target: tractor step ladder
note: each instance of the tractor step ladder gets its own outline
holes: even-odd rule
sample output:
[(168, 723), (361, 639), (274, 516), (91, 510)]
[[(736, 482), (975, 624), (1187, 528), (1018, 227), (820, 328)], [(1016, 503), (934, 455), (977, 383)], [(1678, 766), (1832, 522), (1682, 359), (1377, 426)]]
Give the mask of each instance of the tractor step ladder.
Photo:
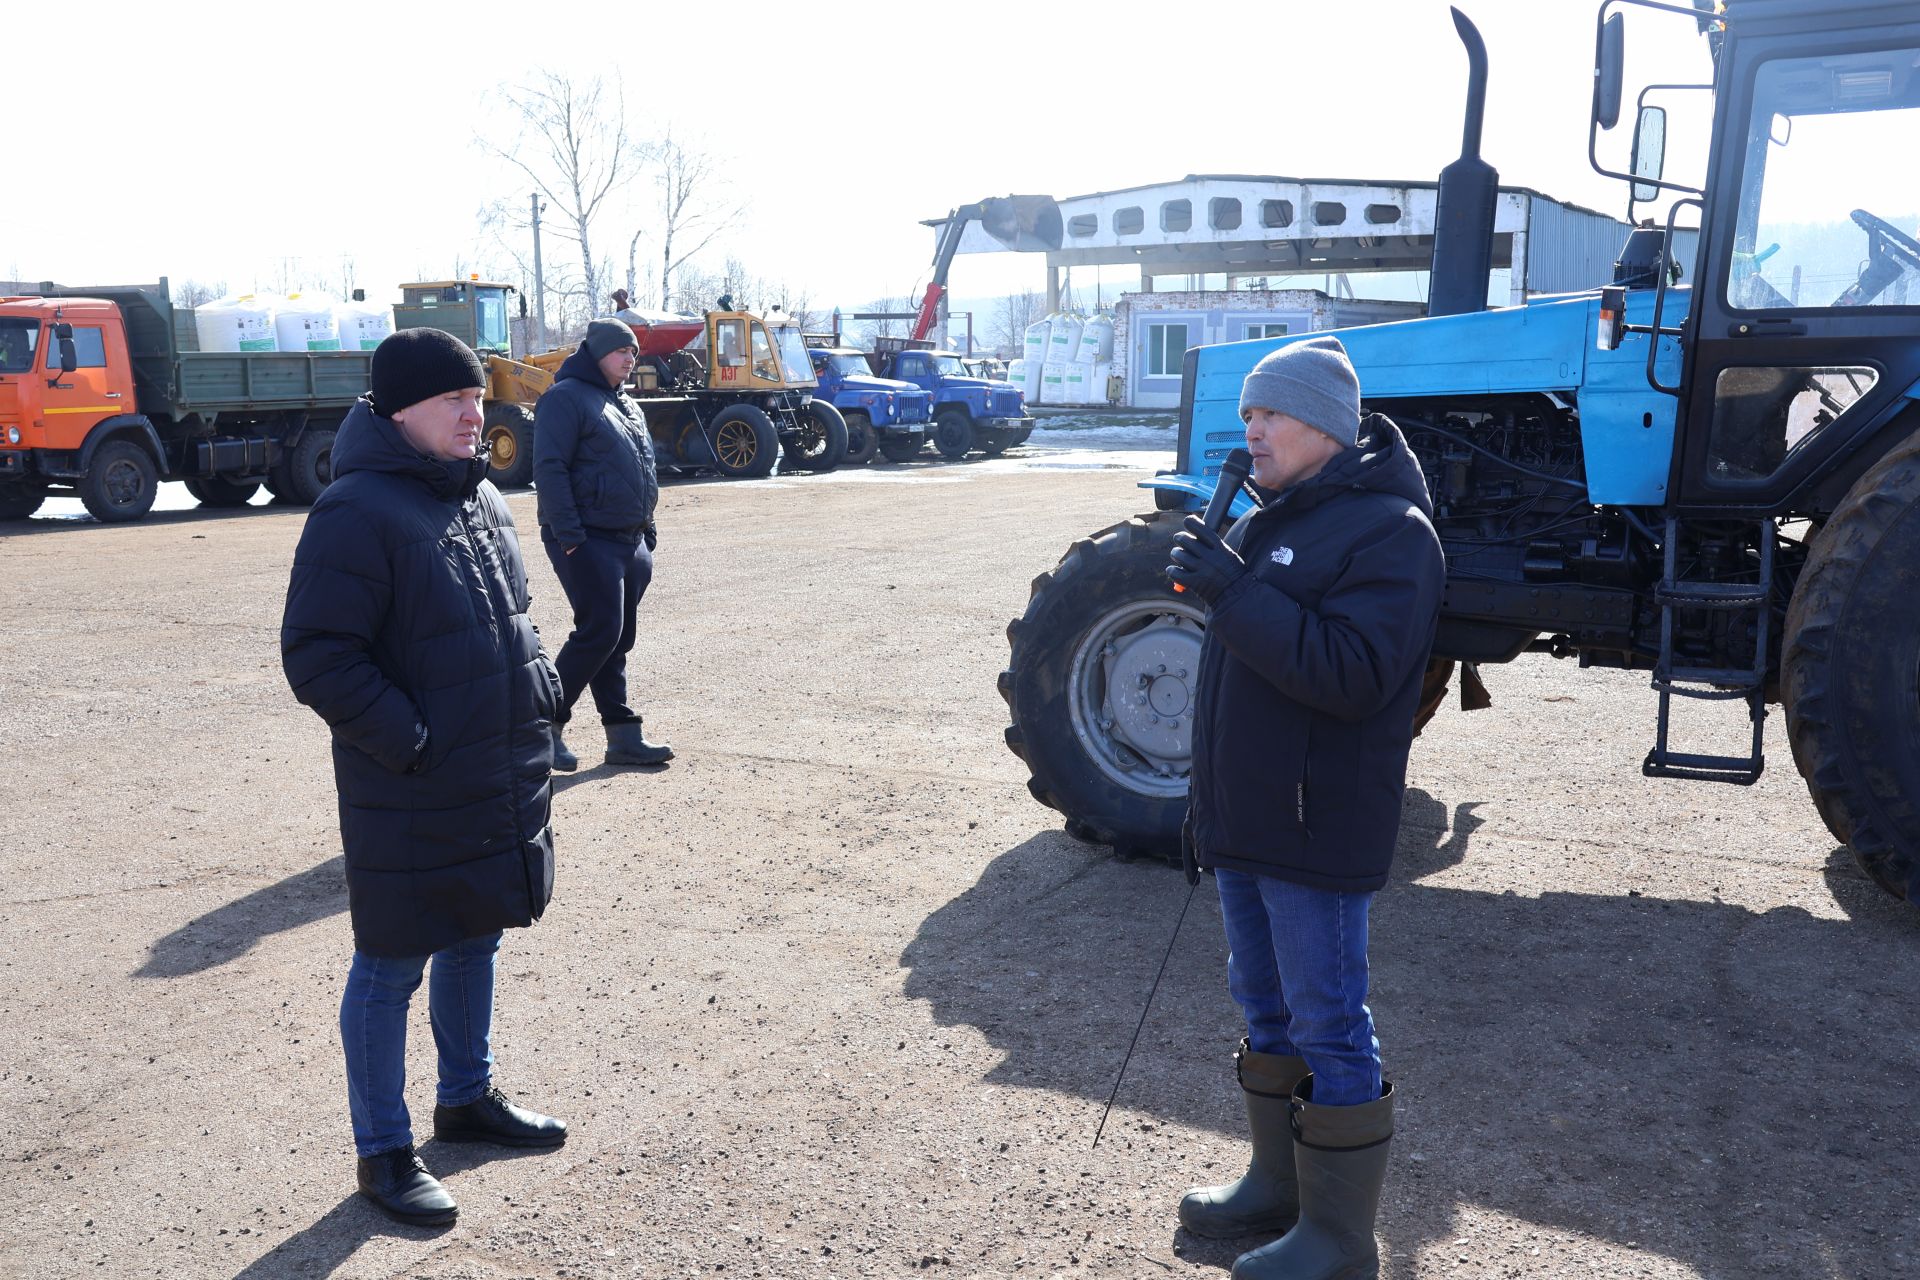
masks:
[[(1643, 775), (1752, 785), (1764, 770), (1763, 739), (1776, 528), (1770, 520), (1760, 521), (1758, 582), (1740, 583), (1682, 580), (1676, 577), (1680, 520), (1670, 517), (1666, 523), (1663, 576), (1655, 596), (1661, 607), (1661, 653), (1651, 683), (1659, 695), (1657, 741), (1643, 762)], [(1682, 609), (1748, 613), (1755, 619), (1755, 655), (1752, 669), (1677, 666), (1674, 648), (1675, 612)], [(1753, 732), (1747, 757), (1685, 753), (1669, 749), (1671, 699), (1676, 696), (1710, 701), (1747, 700)]]

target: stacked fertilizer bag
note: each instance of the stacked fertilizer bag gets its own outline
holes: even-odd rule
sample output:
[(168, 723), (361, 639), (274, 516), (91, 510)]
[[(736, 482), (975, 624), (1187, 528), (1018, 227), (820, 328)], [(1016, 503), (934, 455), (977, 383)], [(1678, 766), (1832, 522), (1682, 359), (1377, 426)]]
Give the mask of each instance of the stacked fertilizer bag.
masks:
[(1048, 330), (1042, 369), (1040, 403), (1050, 405), (1067, 405), (1079, 402), (1070, 398), (1075, 392), (1068, 386), (1075, 353), (1081, 340), (1085, 322), (1077, 313), (1053, 313), (1047, 318)]
[(1080, 392), (1084, 398), (1069, 403), (1092, 405), (1107, 404), (1107, 384), (1112, 373), (1115, 324), (1111, 313), (1102, 309), (1088, 319), (1083, 326), (1073, 359), (1074, 367), (1081, 371), (1079, 380)]
[(369, 351), (394, 330), (390, 310), (364, 303), (342, 303), (320, 293), (302, 292), (284, 296), (262, 293), (228, 297), (198, 306), (193, 313), (195, 334), (202, 352), (304, 352)]

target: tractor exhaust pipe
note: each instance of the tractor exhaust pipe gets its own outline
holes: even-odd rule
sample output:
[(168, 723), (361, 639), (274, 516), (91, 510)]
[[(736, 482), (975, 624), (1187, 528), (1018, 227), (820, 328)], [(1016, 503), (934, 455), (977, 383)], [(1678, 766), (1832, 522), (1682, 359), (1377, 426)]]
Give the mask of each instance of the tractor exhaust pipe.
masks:
[(1470, 65), (1462, 154), (1440, 174), (1430, 278), (1428, 315), (1439, 316), (1484, 311), (1491, 267), (1498, 186), (1498, 172), (1480, 157), (1487, 75), (1486, 49), (1476, 26), (1457, 8), (1452, 8), (1453, 21), (1467, 52)]

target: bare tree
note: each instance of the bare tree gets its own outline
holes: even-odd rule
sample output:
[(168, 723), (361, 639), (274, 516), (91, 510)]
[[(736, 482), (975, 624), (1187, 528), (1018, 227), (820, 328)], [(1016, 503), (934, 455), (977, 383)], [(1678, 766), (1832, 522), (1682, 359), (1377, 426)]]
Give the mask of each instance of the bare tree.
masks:
[[(589, 311), (599, 304), (609, 277), (608, 264), (594, 256), (592, 241), (596, 218), (642, 170), (648, 149), (628, 133), (622, 83), (617, 75), (610, 86), (600, 77), (578, 82), (558, 72), (544, 71), (535, 82), (501, 91), (519, 129), (512, 143), (504, 148), (481, 136), (480, 146), (526, 173), (553, 212), (544, 226), (577, 244)], [(496, 215), (502, 222), (517, 223), (510, 206), (501, 201)]]
[(205, 283), (191, 279), (184, 279), (170, 289), (174, 306), (190, 309), (226, 296), (228, 291), (225, 282)]
[[(909, 331), (911, 321), (895, 319), (858, 321), (851, 330), (861, 345), (871, 347), (875, 338), (905, 336)], [(881, 297), (860, 305), (856, 310), (867, 313), (912, 313), (917, 309), (915, 300), (905, 297)]]
[(1030, 289), (1004, 295), (995, 306), (992, 342), (1001, 350), (1011, 350), (1017, 355), (1023, 347), (1025, 333), (1028, 327), (1042, 318), (1044, 313), (1044, 299), (1039, 292)]
[(662, 306), (670, 305), (674, 272), (737, 222), (746, 206), (728, 201), (725, 182), (714, 157), (698, 147), (675, 139), (670, 127), (654, 154), (660, 198), (661, 274), (660, 278)]

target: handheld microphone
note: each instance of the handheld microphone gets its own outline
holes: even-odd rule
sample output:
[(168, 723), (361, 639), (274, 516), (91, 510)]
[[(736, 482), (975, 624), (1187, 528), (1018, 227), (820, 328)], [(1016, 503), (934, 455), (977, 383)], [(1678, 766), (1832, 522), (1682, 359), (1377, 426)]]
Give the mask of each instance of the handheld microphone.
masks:
[(1203, 522), (1217, 534), (1226, 527), (1233, 501), (1248, 478), (1252, 459), (1245, 448), (1234, 448), (1222, 462), (1216, 486), (1203, 515)]
[[(1221, 532), (1227, 524), (1233, 502), (1248, 478), (1252, 459), (1245, 448), (1234, 448), (1223, 461), (1217, 480), (1216, 488), (1210, 498), (1202, 518), (1207, 527), (1217, 533)], [(1172, 585), (1175, 593), (1185, 593), (1185, 587), (1176, 582)]]

